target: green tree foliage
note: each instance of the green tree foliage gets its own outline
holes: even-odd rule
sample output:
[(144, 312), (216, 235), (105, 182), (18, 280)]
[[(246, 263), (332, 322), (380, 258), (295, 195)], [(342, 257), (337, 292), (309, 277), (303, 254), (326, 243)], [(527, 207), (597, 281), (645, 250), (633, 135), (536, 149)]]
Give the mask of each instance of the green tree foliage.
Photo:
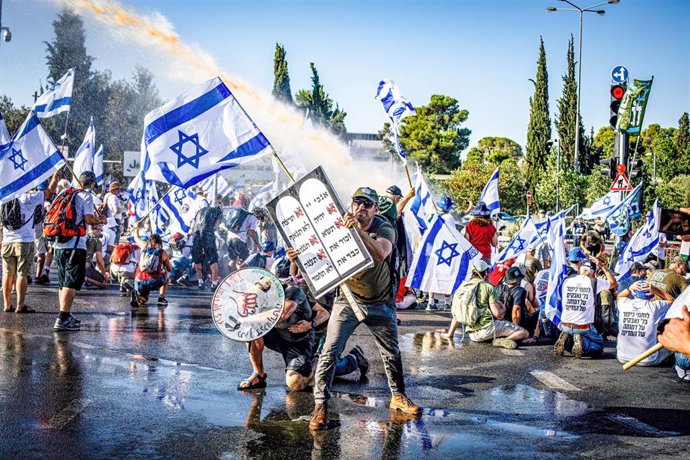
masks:
[(310, 62), (310, 67), (312, 71), (312, 86), (311, 90), (300, 90), (296, 95), (296, 100), (297, 106), (305, 110), (309, 110), (309, 115), (312, 121), (328, 129), (334, 134), (344, 139), (347, 132), (344, 120), (347, 114), (338, 107), (333, 101), (325, 91), (320, 79), (318, 72), (314, 64)]
[(288, 71), (288, 64), (286, 58), (286, 53), (284, 47), (276, 42), (276, 47), (274, 57), (274, 83), (272, 93), (274, 97), (280, 101), (290, 104), (293, 104), (293, 100), (290, 85), (290, 79)]
[[(575, 167), (574, 161), (575, 141), (576, 132), (575, 129), (577, 114), (577, 83), (575, 77), (574, 44), (574, 40), (572, 34), (568, 43), (567, 58), (567, 71), (563, 78), (563, 91), (562, 96), (558, 101), (558, 113), (555, 120), (555, 125), (558, 133), (561, 149), (562, 166), (569, 168)], [(584, 152), (583, 143), (580, 141), (578, 152), (579, 159), (582, 160)], [(580, 139), (584, 139), (584, 130), (580, 119)], [(589, 164), (586, 160), (583, 164)]]
[(481, 152), (483, 158), (491, 164), (499, 165), (504, 161), (508, 159), (512, 159), (516, 161), (520, 160), (523, 156), (522, 148), (518, 143), (508, 138), (502, 137), (486, 137), (479, 140), (476, 148)]
[(642, 155), (645, 163), (645, 170), (652, 171), (654, 158), (653, 154), (656, 153), (657, 173), (657, 179), (664, 181), (669, 181), (674, 177), (682, 173), (682, 169), (683, 159), (676, 156), (674, 145), (674, 128), (664, 128), (657, 124), (651, 124), (642, 132), (641, 143), (642, 147), (641, 152), (650, 153), (650, 156)]
[(556, 210), (557, 182), (557, 177), (560, 176), (560, 189), (559, 208), (563, 209), (575, 204), (584, 205), (586, 201), (586, 196), (588, 188), (588, 177), (576, 172), (571, 168), (561, 168), (560, 175), (557, 174), (555, 155), (553, 154), (549, 156), (546, 174), (543, 175), (537, 186), (533, 197), (536, 204), (541, 208), (552, 210)]
[(657, 187), (657, 195), (659, 198), (660, 206), (664, 208), (677, 209), (681, 207), (687, 207), (690, 202), (690, 175), (680, 175), (675, 177), (667, 183), (661, 184)]
[(25, 106), (20, 107), (16, 107), (10, 98), (6, 96), (0, 96), (0, 111), (10, 134), (11, 136), (17, 131), (28, 115), (30, 108)]
[(602, 149), (595, 145), (594, 141), (595, 137), (594, 128), (592, 127), (589, 135), (585, 135), (581, 140), (582, 146), (582, 150), (584, 153), (581, 158), (580, 165), (580, 173), (587, 174), (595, 171), (599, 172), (599, 162), (602, 158)]
[(420, 167), (427, 173), (448, 174), (460, 166), (460, 153), (468, 147), (470, 130), (460, 125), (468, 119), (469, 111), (460, 108), (457, 100), (451, 97), (443, 95), (432, 95), (428, 105), (415, 108), (416, 114), (405, 118), (402, 124), (400, 132), (400, 141), (411, 160), (419, 163)]
[(609, 159), (613, 157), (614, 151), (614, 142), (615, 132), (612, 127), (606, 126), (599, 129), (593, 140), (593, 147), (599, 149), (601, 159)]
[(601, 174), (598, 170), (593, 170), (588, 179), (588, 185), (585, 198), (586, 200), (586, 206), (590, 206), (598, 199), (609, 192), (611, 181), (608, 177)]
[(537, 70), (534, 95), (530, 99), (530, 117), (528, 126), (526, 152), (525, 158), (527, 163), (526, 179), (528, 188), (534, 191), (539, 179), (545, 172), (549, 150), (548, 143), (551, 138), (551, 124), (549, 108), (548, 83), (548, 74), (546, 64), (546, 57), (543, 40), (540, 36), (539, 57), (537, 63)]
[(673, 136), (674, 156), (673, 162), (675, 167), (674, 174), (690, 174), (690, 122), (688, 113), (685, 111), (679, 120), (679, 125)]

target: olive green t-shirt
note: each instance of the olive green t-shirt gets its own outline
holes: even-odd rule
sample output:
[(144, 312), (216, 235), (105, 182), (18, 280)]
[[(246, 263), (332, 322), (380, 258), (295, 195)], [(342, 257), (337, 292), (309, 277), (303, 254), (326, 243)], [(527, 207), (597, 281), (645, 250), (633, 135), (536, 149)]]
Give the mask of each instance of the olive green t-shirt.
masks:
[(663, 270), (657, 270), (653, 272), (649, 281), (653, 285), (659, 289), (671, 295), (675, 299), (685, 290), (688, 285), (684, 278), (669, 268)]
[[(488, 326), (492, 321), (492, 315), (490, 305), (496, 303), (494, 288), (490, 283), (483, 281), (479, 281), (479, 285), (476, 297), (477, 306), (480, 313), (476, 323), (466, 328), (466, 332), (472, 332), (480, 330)], [(474, 279), (469, 282), (476, 282)]]
[[(374, 305), (388, 302), (394, 298), (394, 289), (392, 283), (389, 261), (392, 254), (379, 263), (375, 259), (372, 267), (361, 272), (348, 279), (346, 283), (351, 290), (355, 299), (360, 303)], [(396, 242), (396, 232), (392, 225), (386, 221), (381, 223), (374, 233), (368, 233), (372, 238), (377, 239), (385, 238), (390, 241), (394, 249)], [(377, 219), (384, 219), (378, 215)], [(372, 227), (377, 223), (373, 222)]]

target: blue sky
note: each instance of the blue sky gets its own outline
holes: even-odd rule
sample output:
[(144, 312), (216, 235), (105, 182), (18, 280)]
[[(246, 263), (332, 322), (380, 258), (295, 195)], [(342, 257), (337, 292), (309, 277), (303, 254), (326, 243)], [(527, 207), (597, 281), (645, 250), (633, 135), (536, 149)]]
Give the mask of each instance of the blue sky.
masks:
[[(471, 146), (484, 136), (506, 136), (524, 145), (533, 85), (528, 79), (535, 77), (540, 35), (544, 38), (549, 76), (550, 108), (554, 115), (561, 92), (568, 38), (572, 32), (576, 40), (580, 16), (574, 12), (545, 13), (546, 6), (568, 7), (558, 0), (352, 1), (241, 1), (135, 0), (122, 3), (144, 13), (158, 12), (167, 17), (183, 40), (207, 50), (224, 69), (270, 91), (273, 77), (272, 60), (276, 41), (286, 46), (293, 93), (310, 85), (309, 61), (315, 63), (327, 91), (348, 113), (346, 124), (351, 132), (376, 132), (384, 122), (382, 110), (373, 98), (379, 79), (392, 77), (414, 105), (426, 104), (433, 93), (453, 96), (470, 114), (465, 125), (472, 130)], [(656, 77), (644, 123), (675, 127), (682, 112), (690, 110), (690, 63), (687, 27), (690, 22), (690, 0), (621, 0), (620, 4), (606, 6), (607, 15), (586, 14), (584, 28), (581, 111), (585, 128), (607, 125), (611, 68), (619, 64), (626, 65), (634, 79)], [(13, 30), (13, 42), (0, 44), (0, 94), (10, 95), (17, 103), (31, 104), (33, 92), (46, 75), (44, 42), (53, 39), (52, 23), (60, 8), (48, 0), (5, 0), (2, 21)], [(146, 66), (156, 74), (156, 82), (164, 99), (175, 97), (190, 85), (169, 77), (169, 72), (147, 52), (118, 40), (104, 27), (86, 19), (87, 51), (97, 58), (94, 67), (111, 70), (115, 78), (129, 78), (136, 63)], [(579, 3), (584, 7), (597, 2)]]

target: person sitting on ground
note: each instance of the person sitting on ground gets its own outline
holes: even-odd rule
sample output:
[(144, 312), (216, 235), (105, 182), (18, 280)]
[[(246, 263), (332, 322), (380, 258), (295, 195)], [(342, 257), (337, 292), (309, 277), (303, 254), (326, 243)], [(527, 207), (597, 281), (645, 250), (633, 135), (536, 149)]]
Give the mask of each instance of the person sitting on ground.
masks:
[(140, 250), (136, 244), (125, 241), (116, 246), (111, 256), (111, 263), (109, 269), (112, 278), (118, 281), (121, 296), (127, 296), (134, 288), (134, 281), (137, 261), (139, 260)]
[(272, 241), (267, 241), (262, 244), (260, 252), (255, 253), (251, 255), (241, 264), (240, 268), (253, 267), (257, 267), (265, 270), (269, 270), (272, 268), (274, 261), (273, 254), (275, 250), (275, 243)]
[(86, 254), (85, 277), (85, 284), (90, 285), (97, 286), (98, 288), (105, 289), (109, 283), (110, 279), (110, 273), (106, 270), (104, 260), (102, 254), (102, 244), (100, 239), (102, 235), (102, 228), (100, 224), (98, 225), (90, 225), (86, 242)]
[(178, 232), (173, 234), (168, 243), (168, 250), (171, 256), (171, 264), (172, 268), (170, 276), (171, 282), (179, 286), (187, 287), (186, 282), (189, 278), (189, 273), (192, 268), (192, 260), (191, 256), (192, 250), (192, 236), (185, 237), (182, 233)]
[(535, 342), (534, 337), (539, 337), (538, 319), (539, 321), (539, 311), (527, 298), (527, 291), (520, 285), (523, 280), (524, 276), (519, 267), (511, 267), (508, 271), (504, 279), (502, 289), (495, 289), (501, 293), (497, 294), (498, 300), (505, 310), (505, 315), (503, 319), (521, 327), (527, 330), (532, 337), (523, 341), (527, 345)]
[(168, 273), (172, 270), (168, 254), (163, 248), (161, 236), (155, 233), (151, 234), (146, 242), (139, 237), (139, 230), (135, 227), (134, 234), (135, 241), (141, 252), (136, 268), (134, 289), (132, 290), (130, 304), (132, 308), (136, 308), (148, 302), (149, 294), (151, 290), (160, 289), (157, 304), (161, 306), (166, 306), (168, 302), (165, 296), (169, 281)]
[(539, 260), (539, 259), (535, 257), (536, 252), (536, 248), (532, 245), (528, 250), (525, 256), (524, 266), (525, 268), (525, 279), (530, 283), (534, 283), (536, 275), (539, 271), (545, 269)]
[(118, 226), (114, 218), (108, 216), (106, 224), (102, 226), (102, 235), (100, 238), (102, 245), (102, 251), (105, 265), (107, 270), (110, 264), (110, 260), (113, 250), (117, 246), (118, 242), (116, 233), (114, 229)]
[(491, 265), (491, 261), (492, 247), (496, 247), (498, 244), (497, 230), (490, 218), (491, 212), (483, 201), (479, 201), (474, 209), (469, 213), (472, 217), (465, 228), (465, 237), (482, 255), (483, 259), (487, 265)]
[(687, 264), (682, 257), (676, 256), (671, 261), (667, 269), (656, 270), (650, 275), (649, 282), (661, 291), (669, 294), (675, 299), (687, 288), (688, 284), (684, 277), (687, 273)]
[(639, 262), (634, 262), (629, 269), (630, 275), (619, 283), (618, 290), (618, 295), (625, 290), (630, 286), (635, 283), (639, 281), (647, 281), (647, 267)]
[[(620, 292), (617, 298), (617, 303), (620, 320), (620, 324), (617, 342), (617, 360), (621, 363), (626, 363), (657, 344), (656, 330), (659, 324), (666, 314), (673, 300), (669, 294), (661, 292), (658, 288), (643, 281), (636, 281)], [(662, 349), (641, 361), (636, 365), (645, 366), (658, 366), (672, 355), (669, 350)], [(652, 301), (655, 295), (665, 299)]]
[[(529, 331), (511, 322), (503, 320), (505, 310), (496, 300), (494, 288), (490, 283), (486, 282), (489, 266), (484, 260), (472, 261), (472, 278), (463, 284), (466, 289), (476, 289), (475, 300), (478, 311), (477, 319), (474, 324), (468, 325), (465, 329), (469, 334), (470, 340), (474, 342), (484, 342), (492, 340), (492, 346), (510, 349), (517, 349), (518, 343), (525, 340), (529, 337)], [(453, 317), (448, 332), (441, 335), (447, 339), (452, 340), (454, 333), (458, 326), (458, 309), (461, 308), (459, 294), (463, 286), (455, 294), (452, 307)]]
[[(562, 301), (561, 299), (562, 309), (560, 329), (561, 333), (554, 347), (554, 353), (558, 356), (563, 356), (564, 351), (571, 351), (575, 359), (580, 359), (584, 356), (599, 357), (603, 351), (603, 340), (594, 325), (596, 306), (596, 297), (602, 291), (616, 288), (618, 283), (606, 266), (597, 259), (581, 261), (579, 274), (567, 277), (561, 287)], [(607, 280), (596, 279), (597, 268), (602, 269)]]

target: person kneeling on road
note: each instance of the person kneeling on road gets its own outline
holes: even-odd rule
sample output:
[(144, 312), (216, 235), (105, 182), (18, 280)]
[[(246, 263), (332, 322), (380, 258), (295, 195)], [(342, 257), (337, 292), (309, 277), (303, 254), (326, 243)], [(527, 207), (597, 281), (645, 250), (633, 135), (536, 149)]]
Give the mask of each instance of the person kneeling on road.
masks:
[(131, 299), (130, 304), (132, 308), (136, 308), (144, 304), (148, 301), (150, 290), (160, 289), (157, 304), (165, 307), (168, 303), (165, 295), (169, 281), (168, 273), (172, 270), (168, 254), (163, 249), (161, 236), (155, 233), (151, 234), (147, 241), (142, 240), (139, 236), (139, 229), (135, 227), (134, 235), (137, 246), (141, 249), (141, 254), (136, 268), (135, 279), (135, 287), (131, 294)]
[[(493, 339), (493, 346), (511, 349), (517, 348), (517, 342), (525, 340), (529, 337), (529, 331), (509, 321), (502, 320), (505, 314), (505, 310), (496, 300), (494, 287), (485, 280), (490, 266), (483, 260), (472, 261), (472, 278), (463, 284), (454, 295), (451, 311), (454, 315), (447, 333), (443, 334), (444, 338), (451, 340), (457, 327), (461, 322), (465, 323), (466, 329), (469, 334), (470, 340), (474, 342), (485, 342)], [(462, 310), (466, 311), (470, 309), (477, 309), (476, 321), (471, 324), (463, 318)]]

